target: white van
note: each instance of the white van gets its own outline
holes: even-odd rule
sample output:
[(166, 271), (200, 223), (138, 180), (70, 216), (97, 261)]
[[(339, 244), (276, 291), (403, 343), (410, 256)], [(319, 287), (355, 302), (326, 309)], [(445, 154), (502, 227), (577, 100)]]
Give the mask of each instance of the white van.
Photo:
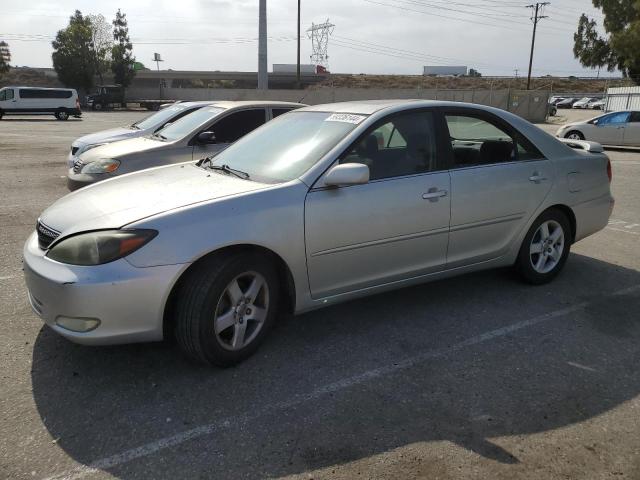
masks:
[(0, 119), (5, 115), (25, 114), (29, 115), (40, 114), (52, 114), (59, 120), (66, 120), (72, 115), (78, 117), (81, 115), (80, 105), (78, 99), (77, 93), (75, 89), (52, 88), (22, 87), (9, 86), (0, 89)]

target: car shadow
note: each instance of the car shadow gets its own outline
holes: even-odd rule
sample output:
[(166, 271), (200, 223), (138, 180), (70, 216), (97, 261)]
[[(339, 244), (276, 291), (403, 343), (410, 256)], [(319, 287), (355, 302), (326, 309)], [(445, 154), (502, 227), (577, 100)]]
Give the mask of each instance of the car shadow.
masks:
[[(33, 348), (32, 382), (34, 399), (42, 421), (54, 440), (75, 461), (88, 466), (98, 460), (205, 426), (206, 435), (185, 438), (185, 444), (157, 450), (125, 462), (106, 462), (93, 465), (119, 478), (154, 477), (264, 478), (299, 473), (365, 458), (418, 442), (447, 441), (505, 465), (519, 463), (518, 452), (501, 446), (498, 437), (542, 432), (582, 422), (611, 410), (640, 393), (640, 378), (637, 374), (640, 297), (637, 290), (612, 297), (611, 293), (640, 285), (640, 272), (572, 253), (563, 274), (548, 286), (532, 287), (515, 281), (509, 270), (481, 272), (370, 297), (282, 320), (256, 355), (233, 369), (213, 369), (187, 363), (171, 343), (105, 347), (82, 347), (70, 343), (43, 327)], [(516, 331), (508, 331), (512, 324), (584, 303), (584, 308)]]

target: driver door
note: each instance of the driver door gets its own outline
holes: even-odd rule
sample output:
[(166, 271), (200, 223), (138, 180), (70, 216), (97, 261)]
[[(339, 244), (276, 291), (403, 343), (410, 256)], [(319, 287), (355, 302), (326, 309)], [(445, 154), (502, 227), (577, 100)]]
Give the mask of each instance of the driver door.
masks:
[(312, 298), (321, 298), (417, 276), (445, 269), (450, 213), (450, 180), (448, 171), (443, 169), (442, 159), (437, 149), (435, 113), (428, 111), (412, 111), (392, 115), (380, 121), (343, 154), (339, 163), (365, 163), (370, 169), (370, 181), (365, 184), (336, 187), (324, 187), (321, 179), (308, 193), (305, 204), (305, 229), (307, 264)]
[(234, 111), (220, 118), (216, 118), (206, 127), (202, 129), (200, 133), (206, 131), (213, 131), (215, 135), (215, 139), (212, 143), (201, 144), (196, 142), (193, 147), (192, 160), (198, 160), (216, 154), (228, 147), (230, 144), (262, 125), (266, 122), (266, 108), (254, 108), (237, 111)]
[(612, 145), (622, 145), (624, 141), (624, 130), (629, 116), (629, 112), (617, 112), (606, 116), (602, 117), (592, 130), (593, 131), (592, 138), (587, 138), (587, 140), (592, 140), (603, 144)]

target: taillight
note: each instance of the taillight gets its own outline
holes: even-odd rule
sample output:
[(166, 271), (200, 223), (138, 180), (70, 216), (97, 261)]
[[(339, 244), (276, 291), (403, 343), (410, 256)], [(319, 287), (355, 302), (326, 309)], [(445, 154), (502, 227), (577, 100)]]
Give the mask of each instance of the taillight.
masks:
[(612, 161), (608, 160), (606, 170), (607, 168), (607, 174), (609, 181), (610, 184), (612, 180), (612, 171), (611, 162)]
[(79, 100), (80, 99), (76, 98), (76, 106), (77, 110), (80, 110), (81, 109)]

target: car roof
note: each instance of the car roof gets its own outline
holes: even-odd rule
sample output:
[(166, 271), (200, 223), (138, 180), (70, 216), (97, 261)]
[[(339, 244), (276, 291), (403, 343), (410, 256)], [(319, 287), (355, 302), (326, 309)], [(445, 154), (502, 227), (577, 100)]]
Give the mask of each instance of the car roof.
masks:
[(307, 105), (293, 102), (275, 101), (234, 101), (210, 100), (208, 101), (186, 102), (181, 102), (176, 105), (189, 106), (214, 106), (227, 109), (242, 107), (263, 107), (267, 106), (274, 107), (302, 107)]
[(482, 105), (469, 103), (448, 101), (413, 99), (387, 99), (385, 100), (371, 100), (342, 102), (316, 105), (304, 107), (299, 111), (313, 111), (343, 113), (351, 113), (355, 114), (370, 115), (383, 110), (393, 110), (399, 107), (402, 109), (408, 108), (431, 107), (466, 107), (489, 111), (495, 111), (494, 108)]
[(0, 88), (10, 88), (27, 89), (48, 90), (57, 90), (70, 91), (74, 91), (76, 90), (72, 88), (56, 87), (47, 87), (27, 86), (7, 85)]

